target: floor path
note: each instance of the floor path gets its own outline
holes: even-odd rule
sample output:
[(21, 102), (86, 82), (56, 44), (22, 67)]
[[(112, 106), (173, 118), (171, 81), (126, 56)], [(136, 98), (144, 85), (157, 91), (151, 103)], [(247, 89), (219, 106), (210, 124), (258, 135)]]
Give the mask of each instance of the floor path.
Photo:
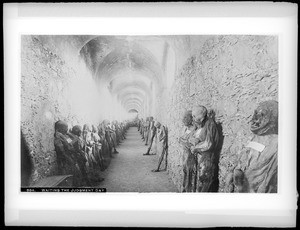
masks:
[(106, 179), (98, 186), (107, 189), (107, 192), (178, 192), (178, 191), (174, 184), (168, 176), (167, 171), (157, 172), (151, 172), (151, 170), (157, 168), (159, 155), (142, 156), (147, 150), (148, 146), (145, 146), (145, 142), (142, 141), (141, 136), (136, 127), (130, 127), (127, 132), (126, 138), (117, 148), (120, 154), (115, 154), (108, 168), (100, 175)]

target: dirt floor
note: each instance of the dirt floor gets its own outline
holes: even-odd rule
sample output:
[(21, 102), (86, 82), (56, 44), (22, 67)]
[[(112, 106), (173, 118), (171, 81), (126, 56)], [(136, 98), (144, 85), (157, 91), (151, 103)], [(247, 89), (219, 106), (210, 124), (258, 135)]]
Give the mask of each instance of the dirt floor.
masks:
[[(115, 154), (108, 168), (100, 175), (106, 179), (98, 186), (107, 189), (107, 192), (178, 192), (178, 191), (174, 184), (168, 176), (167, 171), (155, 172), (150, 171), (157, 168), (159, 156), (157, 155), (143, 156), (143, 153), (146, 153), (148, 146), (145, 146), (145, 142), (142, 141), (141, 136), (136, 127), (132, 127), (127, 131), (126, 138), (117, 148), (120, 154)], [(164, 160), (163, 163), (161, 167), (164, 167)]]

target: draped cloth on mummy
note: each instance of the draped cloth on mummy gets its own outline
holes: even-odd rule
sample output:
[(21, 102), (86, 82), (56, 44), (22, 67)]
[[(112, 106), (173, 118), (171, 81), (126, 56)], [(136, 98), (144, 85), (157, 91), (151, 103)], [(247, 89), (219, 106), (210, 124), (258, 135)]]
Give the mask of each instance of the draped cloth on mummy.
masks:
[(243, 160), (244, 163), (241, 164), (240, 167), (244, 173), (243, 182), (242, 180), (243, 186), (240, 192), (263, 193), (277, 193), (277, 170), (278, 162), (277, 164), (278, 140), (278, 135), (256, 136), (251, 140), (262, 144), (266, 146), (262, 152), (260, 152), (253, 148), (249, 148), (242, 154), (245, 154)]
[(216, 183), (218, 178), (217, 179), (217, 174), (216, 169), (218, 162), (216, 162), (216, 155), (218, 150), (220, 139), (220, 135), (215, 122), (212, 118), (207, 118), (207, 119), (202, 127), (195, 131), (194, 137), (199, 139), (199, 143), (195, 147), (197, 153), (198, 151), (197, 158), (197, 192), (215, 192), (213, 187)]
[(185, 127), (183, 133), (183, 135), (179, 138), (179, 142), (181, 145), (180, 149), (182, 156), (183, 173), (183, 177), (182, 192), (195, 192), (196, 190), (196, 182), (197, 160), (193, 154), (192, 154), (188, 145), (187, 145), (189, 137), (193, 135), (194, 131), (194, 129), (190, 130), (189, 128)]
[(240, 153), (241, 157), (237, 166), (234, 171), (234, 183), (237, 192), (266, 193), (277, 193), (277, 171), (278, 164), (277, 160), (278, 148), (278, 102), (273, 100), (268, 100), (260, 103), (254, 112), (251, 122), (250, 130), (253, 132), (254, 136), (251, 141), (252, 142), (244, 147)]

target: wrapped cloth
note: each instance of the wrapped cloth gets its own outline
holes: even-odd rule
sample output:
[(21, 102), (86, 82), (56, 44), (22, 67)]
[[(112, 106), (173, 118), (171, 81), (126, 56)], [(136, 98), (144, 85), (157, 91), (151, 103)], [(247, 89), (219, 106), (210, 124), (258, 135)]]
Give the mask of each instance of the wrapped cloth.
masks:
[(195, 156), (191, 153), (188, 143), (190, 137), (193, 136), (194, 132), (193, 126), (190, 130), (188, 127), (184, 127), (183, 135), (179, 138), (179, 142), (181, 145), (182, 151), (182, 155), (183, 175), (183, 181), (182, 192), (195, 192), (196, 190), (196, 172), (197, 160)]
[(216, 170), (217, 164), (216, 160), (217, 148), (219, 144), (219, 138), (220, 138), (216, 123), (213, 119), (207, 118), (203, 126), (195, 131), (194, 135), (195, 141), (196, 139), (195, 146), (195, 151), (197, 154), (197, 187), (196, 192), (212, 192), (212, 188), (213, 184), (217, 182), (217, 174)]
[(160, 155), (158, 166), (156, 171), (159, 171), (161, 165), (163, 160), (165, 160), (165, 170), (167, 169), (168, 145), (168, 131), (167, 127), (161, 125), (158, 129), (157, 127), (157, 134), (156, 132), (157, 138), (157, 154)]
[(251, 130), (255, 135), (251, 140), (244, 148), (240, 154), (240, 159), (238, 164), (234, 171), (233, 180), (236, 192), (266, 193), (277, 193), (277, 172), (278, 164), (277, 160), (278, 148), (278, 101), (266, 101), (259, 104), (258, 108), (254, 112), (251, 122)]
[(74, 161), (72, 157), (72, 154), (74, 151), (71, 138), (67, 135), (68, 130), (68, 126), (66, 122), (60, 121), (59, 121), (55, 123), (54, 144), (55, 149), (57, 158), (58, 169), (58, 173), (62, 175), (67, 174), (71, 174), (73, 170), (74, 165)]

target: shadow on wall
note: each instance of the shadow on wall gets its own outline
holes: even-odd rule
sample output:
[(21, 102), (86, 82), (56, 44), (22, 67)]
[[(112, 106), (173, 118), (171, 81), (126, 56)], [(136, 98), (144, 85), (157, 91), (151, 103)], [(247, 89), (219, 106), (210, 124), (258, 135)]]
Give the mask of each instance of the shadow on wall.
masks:
[(21, 133), (21, 185), (22, 187), (27, 186), (29, 186), (30, 182), (31, 175), (33, 167), (32, 160), (29, 153), (30, 153), (28, 145), (26, 142), (26, 141), (22, 132)]
[[(219, 169), (220, 155), (222, 150), (224, 138), (222, 124), (221, 122), (216, 122), (217, 127), (219, 136), (219, 139), (218, 144), (216, 148), (214, 162), (213, 162), (216, 167), (215, 168), (215, 173), (214, 171), (215, 179), (211, 186), (212, 186), (210, 190), (212, 192), (218, 192), (219, 190)], [(208, 116), (212, 118), (215, 122), (215, 116), (216, 114), (214, 110), (210, 110), (208, 114)]]

